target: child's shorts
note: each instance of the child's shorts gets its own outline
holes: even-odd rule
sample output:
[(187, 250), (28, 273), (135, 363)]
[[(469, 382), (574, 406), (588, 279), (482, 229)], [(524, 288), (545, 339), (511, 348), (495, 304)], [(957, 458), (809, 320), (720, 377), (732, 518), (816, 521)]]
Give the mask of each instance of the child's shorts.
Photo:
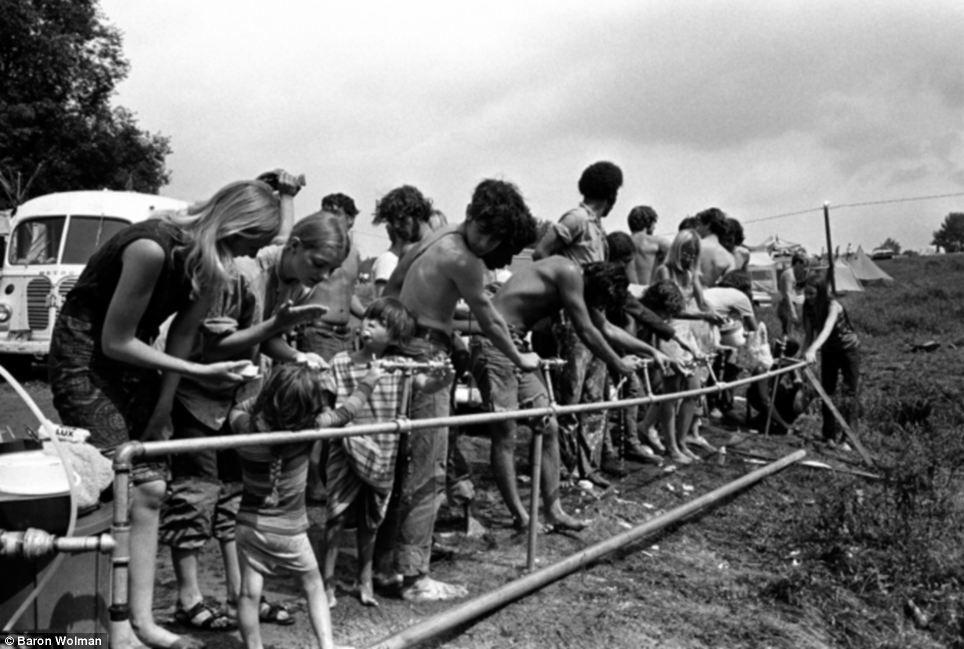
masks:
[(269, 576), (278, 576), (294, 573), (300, 574), (318, 569), (317, 559), (306, 532), (291, 535), (260, 531), (248, 525), (239, 524), (236, 529), (238, 551), (242, 564), (246, 563), (252, 566), (257, 573)]

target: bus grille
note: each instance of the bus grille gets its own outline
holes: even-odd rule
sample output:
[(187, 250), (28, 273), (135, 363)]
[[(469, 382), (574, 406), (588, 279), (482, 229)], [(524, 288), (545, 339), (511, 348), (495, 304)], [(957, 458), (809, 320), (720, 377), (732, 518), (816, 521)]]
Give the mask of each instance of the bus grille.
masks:
[(58, 292), (62, 301), (73, 288), (76, 284), (78, 279), (77, 277), (67, 277), (59, 283), (58, 288)]
[(27, 287), (27, 300), (28, 322), (31, 330), (46, 330), (49, 325), (49, 315), (48, 296), (51, 290), (52, 285), (49, 279), (45, 277), (39, 277), (30, 281)]

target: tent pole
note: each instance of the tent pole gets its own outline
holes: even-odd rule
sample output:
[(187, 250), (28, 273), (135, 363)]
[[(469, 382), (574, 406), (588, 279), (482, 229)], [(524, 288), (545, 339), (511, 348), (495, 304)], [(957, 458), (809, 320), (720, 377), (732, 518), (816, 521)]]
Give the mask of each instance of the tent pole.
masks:
[(831, 238), (831, 233), (829, 211), (829, 202), (823, 202), (823, 209), (828, 261), (827, 279), (831, 289), (834, 294), (837, 292), (834, 267), (835, 263)]

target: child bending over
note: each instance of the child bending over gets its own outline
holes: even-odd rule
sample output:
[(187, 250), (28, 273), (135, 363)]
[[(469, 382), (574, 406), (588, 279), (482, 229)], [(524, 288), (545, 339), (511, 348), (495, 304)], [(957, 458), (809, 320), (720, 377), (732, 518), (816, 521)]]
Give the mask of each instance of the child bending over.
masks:
[[(298, 574), (307, 600), (310, 619), (320, 649), (333, 649), (334, 643), (324, 586), (307, 533), (309, 527), (305, 499), (310, 442), (284, 446), (239, 448), (243, 485), (242, 499), (237, 519), (236, 536), (241, 569), (241, 594), (238, 611), (241, 634), (247, 649), (262, 649), (259, 621), (259, 611), (264, 575)], [(379, 375), (376, 367), (359, 381), (353, 394), (336, 410), (332, 409), (336, 390), (330, 372), (314, 370), (303, 364), (285, 364), (275, 367), (258, 397), (244, 402), (232, 411), (230, 421), (236, 433), (297, 430), (342, 426), (360, 411), (377, 383)]]
[[(341, 438), (330, 445), (326, 471), (328, 493), (323, 578), (327, 585), (329, 606), (334, 606), (336, 602), (333, 581), (338, 552), (337, 535), (349, 521), (357, 525), (358, 578), (359, 598), (363, 605), (377, 606), (373, 591), (373, 559), (375, 535), (385, 517), (394, 482), (396, 460), (399, 444), (399, 434), (392, 432)], [(416, 331), (416, 320), (409, 310), (395, 298), (380, 298), (371, 304), (365, 312), (361, 330), (362, 348), (354, 353), (342, 352), (332, 357), (331, 366), (337, 388), (337, 403), (341, 404), (352, 395), (372, 364), (383, 358), (387, 350), (407, 344)], [(401, 372), (383, 376), (365, 405), (353, 419), (356, 425), (388, 421), (401, 414), (403, 380)], [(449, 382), (451, 375), (416, 374), (413, 390), (435, 392)], [(399, 358), (402, 363), (411, 359)]]

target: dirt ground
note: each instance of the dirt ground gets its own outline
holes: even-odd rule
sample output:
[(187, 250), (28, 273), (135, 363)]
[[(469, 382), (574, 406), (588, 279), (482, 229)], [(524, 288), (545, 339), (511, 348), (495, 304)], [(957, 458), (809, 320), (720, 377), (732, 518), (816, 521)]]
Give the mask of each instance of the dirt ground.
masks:
[[(780, 606), (763, 593), (778, 575), (793, 568), (797, 559), (780, 532), (788, 521), (813, 502), (807, 498), (809, 483), (827, 478), (824, 472), (794, 466), (709, 511), (654, 537), (623, 549), (577, 572), (427, 645), (469, 649), (496, 647), (731, 648), (834, 647), (819, 621), (798, 610)], [(665, 468), (626, 462), (630, 474), (606, 491), (587, 492), (569, 484), (562, 491), (567, 510), (593, 520), (592, 526), (579, 534), (544, 534), (539, 537), (538, 567), (549, 565), (728, 482), (756, 467), (741, 452), (776, 458), (805, 443), (797, 438), (765, 438), (733, 428), (709, 428), (710, 442), (728, 447), (727, 462), (722, 467), (713, 454), (693, 466)], [(488, 441), (482, 437), (462, 436), (459, 443), (472, 464), (477, 496), (474, 512), (487, 531), (471, 539), (460, 532), (460, 520), (444, 507), (437, 532), (443, 543), (454, 548), (455, 553), (432, 564), (436, 578), (466, 585), (475, 597), (525, 574), (526, 536), (513, 531), (487, 466)], [(365, 608), (344, 589), (333, 613), (336, 641), (363, 647), (445, 609), (447, 604), (414, 604), (381, 596), (379, 608)], [(312, 646), (308, 619), (294, 583), (284, 580), (269, 581), (268, 596), (289, 605), (297, 620), (292, 627), (265, 625), (263, 632), (267, 646), (290, 649)], [(158, 557), (156, 608), (158, 618), (172, 623), (175, 581), (167, 552)], [(206, 594), (217, 599), (225, 598), (218, 551), (211, 543), (202, 556), (202, 583)], [(7, 385), (0, 386), (0, 409), (4, 423), (16, 431), (31, 423), (31, 416)], [(354, 572), (353, 538), (346, 534), (338, 571), (339, 581), (351, 583)], [(36, 375), (25, 386), (44, 411), (52, 415), (48, 386)], [(240, 636), (236, 633), (201, 633), (212, 649), (238, 648)], [(325, 515), (319, 506), (310, 507), (313, 539), (321, 539)], [(522, 497), (528, 498), (529, 480), (520, 467)], [(519, 465), (527, 464), (524, 437), (519, 442)]]

